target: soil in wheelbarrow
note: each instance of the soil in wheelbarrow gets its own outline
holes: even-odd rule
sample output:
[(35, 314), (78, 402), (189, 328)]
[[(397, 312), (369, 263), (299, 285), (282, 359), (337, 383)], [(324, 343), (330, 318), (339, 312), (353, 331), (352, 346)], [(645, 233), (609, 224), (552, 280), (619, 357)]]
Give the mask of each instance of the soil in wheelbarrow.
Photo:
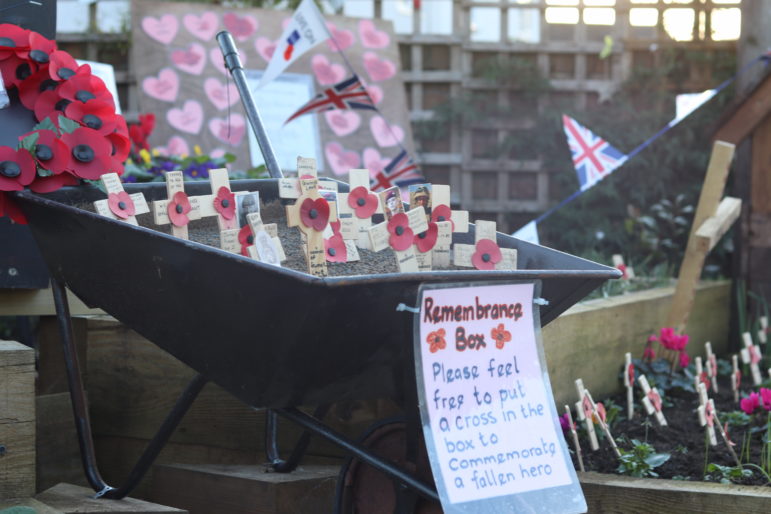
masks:
[[(611, 432), (620, 448), (631, 450), (633, 439), (651, 444), (657, 453), (670, 453), (669, 461), (654, 469), (660, 478), (697, 481), (705, 480), (718, 481), (725, 477), (718, 472), (705, 470), (708, 464), (712, 463), (733, 468), (736, 463), (716, 427), (717, 446), (710, 446), (705, 437), (705, 428), (700, 425), (697, 409), (699, 403), (697, 394), (683, 391), (670, 391), (663, 399), (664, 411), (668, 425), (660, 428), (654, 418), (645, 415), (643, 406), (636, 400), (634, 419), (626, 419), (626, 395), (613, 396), (610, 400), (622, 409), (619, 418), (625, 418), (613, 424)], [(740, 426), (729, 422), (728, 431), (729, 438), (735, 443), (734, 450), (743, 462), (760, 465), (767, 415), (761, 405), (751, 417), (748, 424)], [(599, 429), (600, 449), (592, 453), (584, 433), (580, 435), (586, 471), (616, 474), (620, 463)], [(709, 395), (714, 401), (720, 420), (724, 423), (737, 417), (731, 414), (740, 410), (740, 406), (734, 401), (729, 378), (723, 377), (718, 383), (719, 393), (710, 390)], [(768, 485), (768, 480), (759, 470), (748, 466), (753, 472), (750, 477), (730, 479), (734, 483), (745, 485)], [(749, 459), (745, 452), (742, 458), (742, 447), (749, 450)], [(743, 390), (741, 395), (748, 395), (752, 390)], [(576, 456), (572, 455), (577, 470)], [(763, 427), (754, 431), (754, 427)], [(569, 438), (568, 445), (572, 447)], [(606, 404), (613, 405), (606, 400)]]

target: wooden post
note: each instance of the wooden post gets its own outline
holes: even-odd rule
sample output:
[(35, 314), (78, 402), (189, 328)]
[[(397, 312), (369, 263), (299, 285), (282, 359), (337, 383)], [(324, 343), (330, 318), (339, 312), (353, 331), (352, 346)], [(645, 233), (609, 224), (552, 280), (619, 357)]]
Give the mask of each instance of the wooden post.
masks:
[(569, 424), (571, 436), (572, 441), (575, 449), (580, 472), (584, 472), (585, 470), (581, 448), (575, 425), (571, 414), (571, 410), (569, 406), (565, 404), (565, 409), (567, 416)]
[(135, 215), (149, 213), (149, 207), (142, 193), (137, 193), (130, 195), (124, 191), (122, 184), (119, 177), (116, 173), (109, 173), (101, 176), (100, 180), (108, 194), (108, 198), (94, 202), (95, 209), (100, 215), (117, 220), (121, 220), (133, 225), (138, 225)]
[(605, 423), (604, 409), (600, 412), (589, 391), (585, 389), (585, 395), (588, 400), (592, 410), (592, 419), (597, 419), (598, 423), (605, 434), (616, 456), (620, 459), (621, 455), (620, 452), (606, 422)]
[(759, 319), (760, 326), (758, 332), (758, 339), (759, 343), (765, 345), (767, 341), (768, 319), (767, 316), (761, 316)]
[(579, 399), (576, 403), (577, 419), (583, 421), (589, 438), (591, 451), (595, 451), (599, 449), (599, 445), (596, 433), (594, 428), (593, 415), (593, 411), (591, 403), (585, 393), (586, 391), (581, 378), (575, 380), (576, 389)]
[(642, 402), (648, 415), (654, 414), (659, 426), (666, 426), (667, 422), (662, 410), (662, 402), (660, 394), (656, 388), (651, 388), (644, 374), (638, 377), (638, 381), (643, 391), (643, 395)]
[(760, 372), (759, 366), (762, 356), (759, 347), (753, 344), (751, 336), (749, 332), (744, 332), (742, 335), (745, 348), (741, 350), (742, 361), (746, 364), (749, 364), (753, 380), (753, 385), (758, 386), (762, 381), (762, 376)]
[(468, 211), (457, 211), (451, 210), (451, 191), (449, 185), (432, 185), (431, 201), (432, 205), (431, 221), (436, 222), (439, 230), (436, 244), (432, 252), (432, 265), (436, 268), (447, 268), (451, 265), (450, 252), (452, 241), (452, 233), (468, 233), (468, 222), (469, 216)]
[[(297, 227), (306, 236), (308, 273), (315, 276), (324, 277), (328, 275), (323, 235), (324, 230), (330, 221), (336, 221), (336, 214), (331, 210), (327, 201), (320, 196), (318, 189), (318, 178), (301, 178), (300, 183), (302, 194), (297, 200), (294, 205), (286, 207), (288, 227)], [(308, 224), (304, 221), (302, 213), (307, 211)], [(322, 223), (314, 220), (322, 220)]]
[(703, 382), (706, 374), (703, 370), (702, 357), (697, 355), (694, 360), (695, 362), (695, 367), (694, 388), (698, 393), (699, 384)]

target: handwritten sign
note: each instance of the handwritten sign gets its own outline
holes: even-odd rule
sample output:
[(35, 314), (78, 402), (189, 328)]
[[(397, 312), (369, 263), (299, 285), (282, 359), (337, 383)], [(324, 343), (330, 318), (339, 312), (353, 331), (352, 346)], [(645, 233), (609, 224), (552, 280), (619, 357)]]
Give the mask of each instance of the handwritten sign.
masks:
[(585, 512), (586, 507), (558, 421), (541, 347), (538, 308), (532, 303), (540, 282), (497, 285), (457, 285), (425, 286), (420, 289), (420, 310), (416, 325), (415, 349), (421, 413), (432, 469), (445, 512), (510, 512), (513, 506), (526, 511), (528, 505), (539, 512), (546, 504), (548, 512)]

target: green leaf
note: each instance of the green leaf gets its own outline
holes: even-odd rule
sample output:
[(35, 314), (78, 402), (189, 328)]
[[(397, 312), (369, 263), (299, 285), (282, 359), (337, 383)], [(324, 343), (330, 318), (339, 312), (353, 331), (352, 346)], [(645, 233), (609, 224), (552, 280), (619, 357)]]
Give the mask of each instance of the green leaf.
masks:
[(648, 456), (645, 461), (651, 468), (655, 468), (663, 464), (669, 460), (671, 456), (669, 453), (659, 453)]
[(35, 154), (35, 148), (39, 139), (40, 134), (36, 132), (26, 137), (19, 142), (19, 148), (23, 148), (27, 150), (34, 156)]
[(59, 125), (61, 129), (62, 133), (72, 133), (81, 126), (80, 124), (61, 115), (60, 115), (58, 119), (59, 121)]
[(49, 130), (59, 133), (56, 127), (53, 123), (51, 119), (47, 117), (42, 121), (33, 127), (33, 130)]

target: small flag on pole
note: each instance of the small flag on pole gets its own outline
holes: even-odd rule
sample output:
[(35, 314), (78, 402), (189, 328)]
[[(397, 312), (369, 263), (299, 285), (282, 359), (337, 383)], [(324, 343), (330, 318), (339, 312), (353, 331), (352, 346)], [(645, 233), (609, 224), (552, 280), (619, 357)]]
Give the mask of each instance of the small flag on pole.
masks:
[(618, 168), (627, 160), (627, 156), (567, 115), (563, 115), (563, 126), (572, 155), (574, 165), (582, 191), (588, 189)]
[(305, 104), (285, 121), (285, 124), (300, 116), (310, 113), (316, 113), (336, 109), (361, 109), (376, 110), (371, 98), (356, 74), (353, 76), (331, 87), (324, 90), (307, 103)]
[(304, 53), (329, 37), (329, 33), (325, 25), (324, 19), (313, 0), (303, 0), (292, 16), (291, 21), (284, 30), (278, 42), (272, 57), (257, 87), (263, 87), (278, 76)]
[(372, 191), (378, 191), (385, 190), (395, 186), (404, 187), (413, 184), (425, 182), (425, 178), (420, 173), (418, 167), (408, 155), (406, 150), (402, 150), (393, 160), (380, 171), (376, 173), (372, 181)]

